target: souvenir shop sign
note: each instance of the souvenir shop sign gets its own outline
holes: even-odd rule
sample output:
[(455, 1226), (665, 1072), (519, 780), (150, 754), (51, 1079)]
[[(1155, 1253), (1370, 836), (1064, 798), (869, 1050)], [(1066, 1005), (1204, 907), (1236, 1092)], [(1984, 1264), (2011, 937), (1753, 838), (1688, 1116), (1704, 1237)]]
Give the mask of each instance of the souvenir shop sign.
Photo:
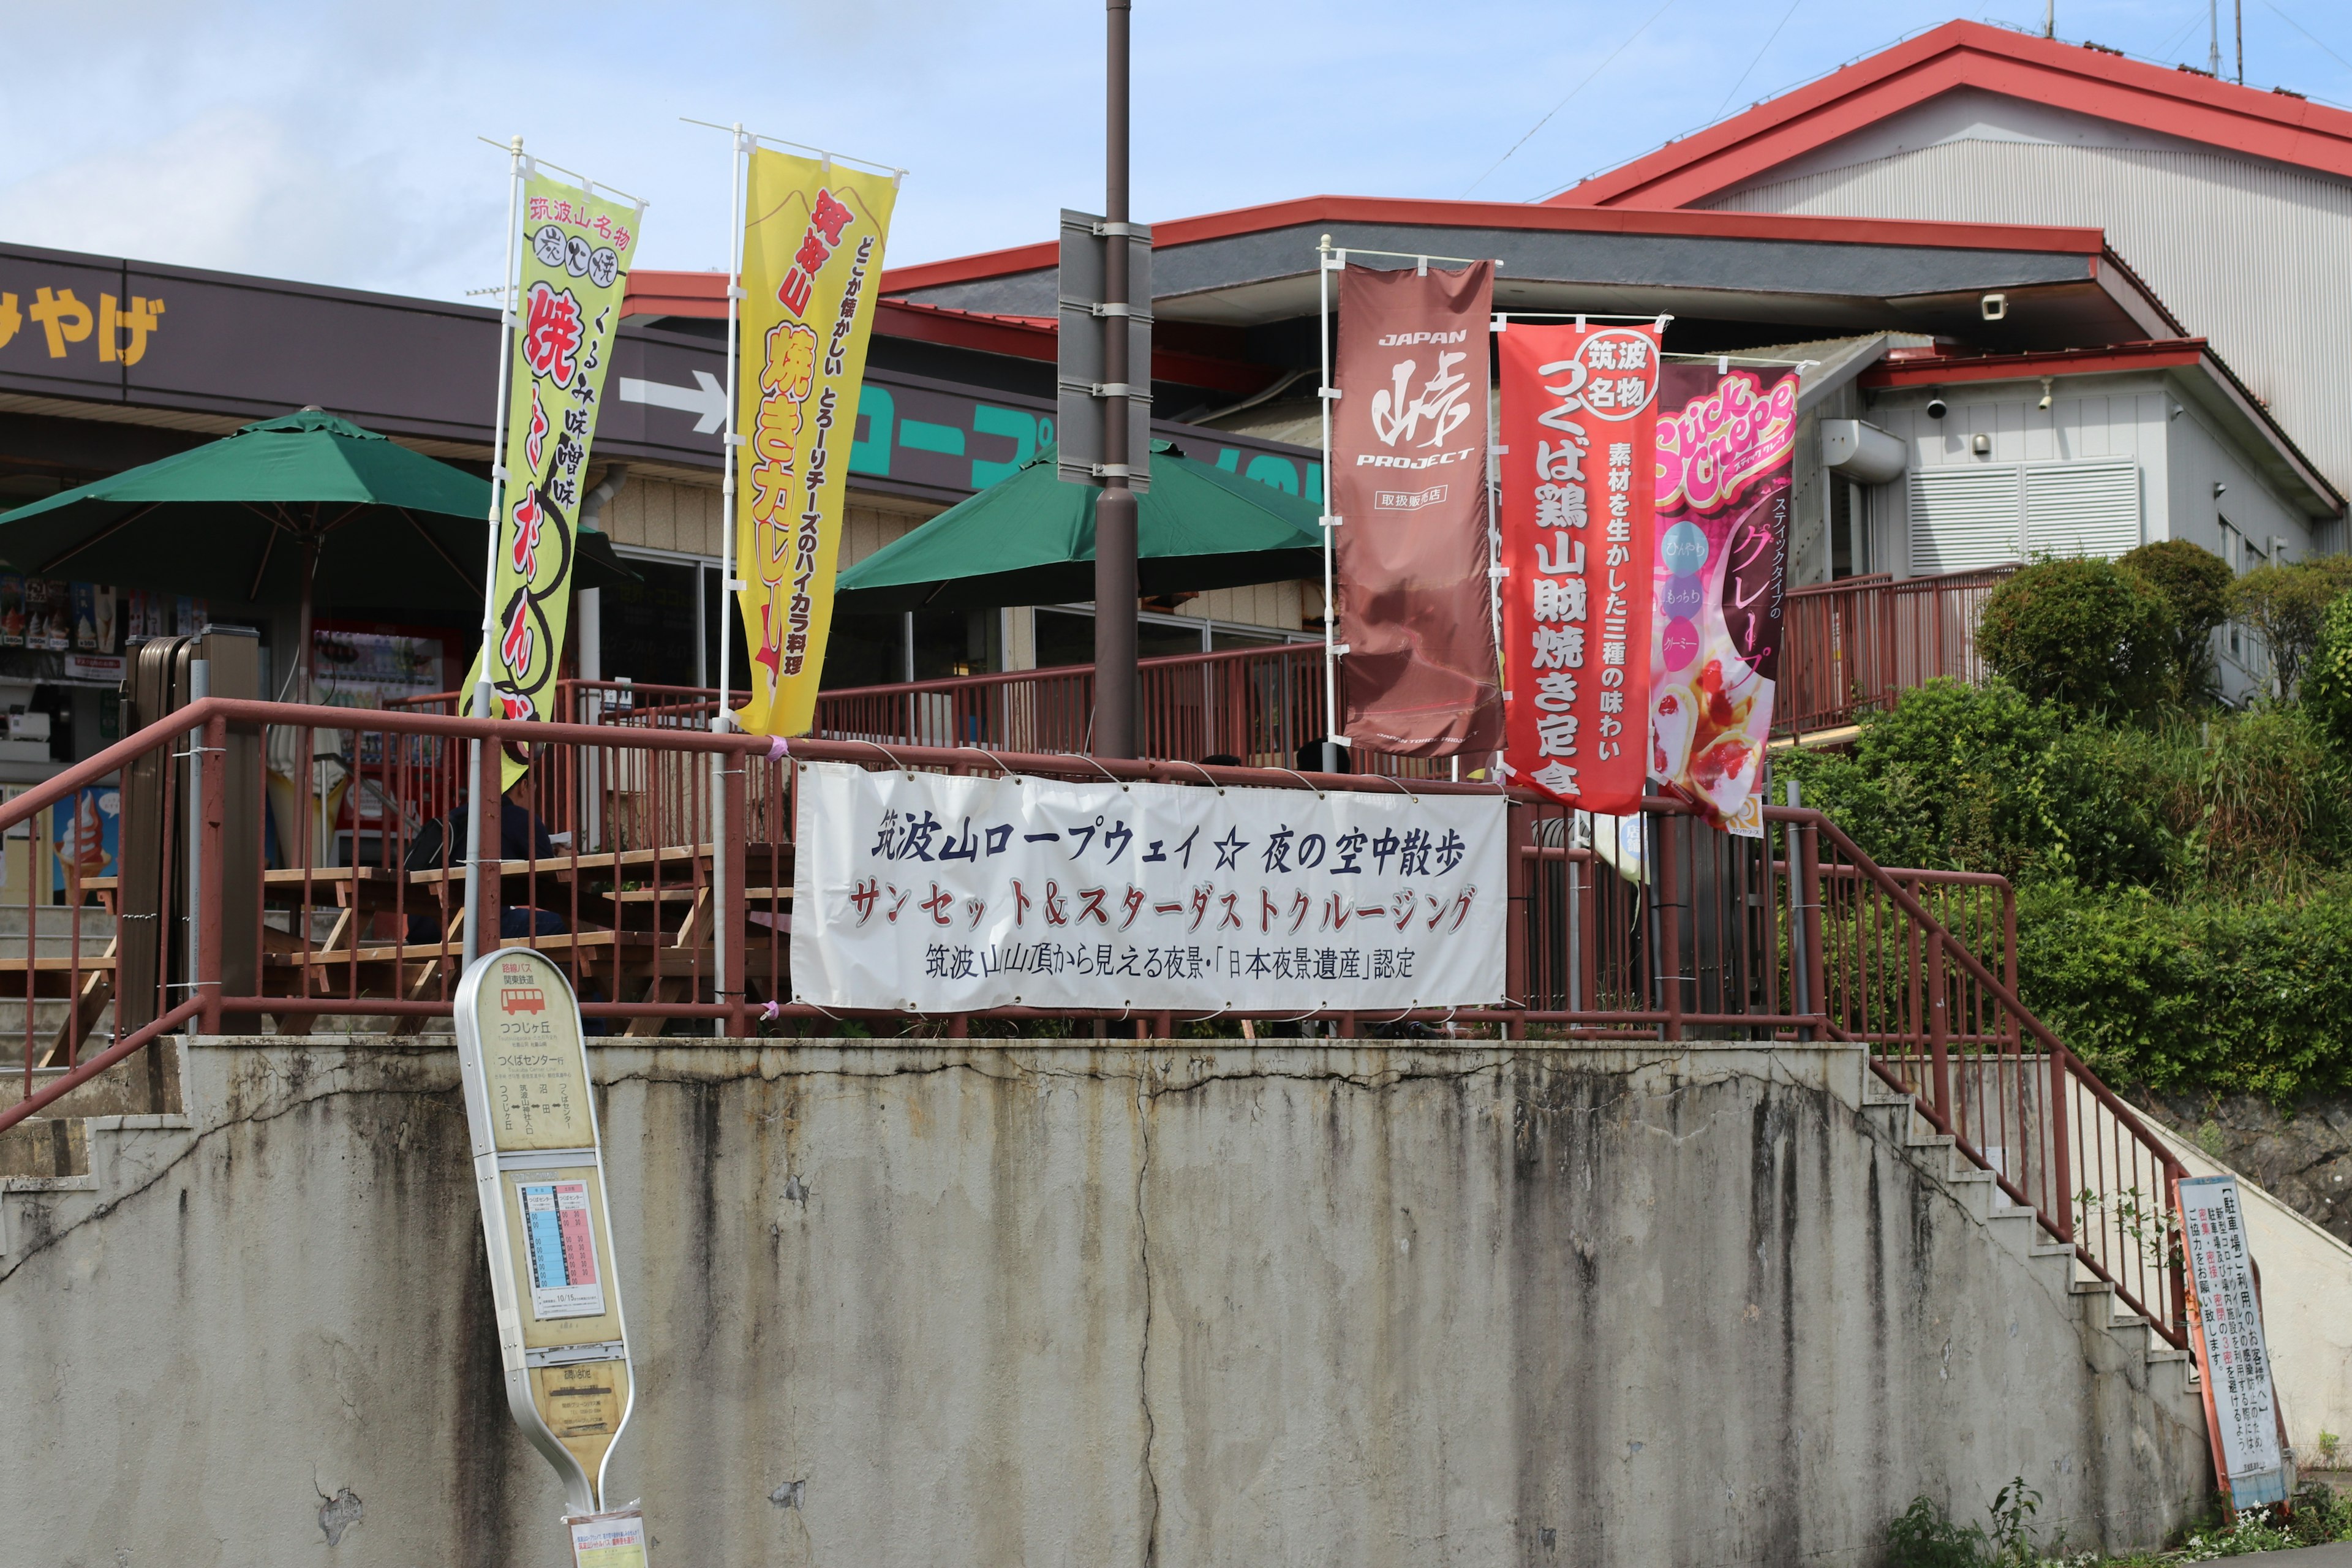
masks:
[(1651, 773), (1669, 792), (1692, 802), (1716, 826), (1748, 837), (1761, 837), (1763, 773), (1784, 630), (1784, 601), (1799, 381), (1793, 370), (1675, 363), (1662, 374), (1656, 422), (1654, 601), (1652, 619)]
[(2178, 1184), (2178, 1200), (2192, 1289), (2191, 1317), (2218, 1470), (2235, 1509), (2255, 1508), (2285, 1500), (2291, 1486), (2281, 1446), (2273, 1381), (2237, 1179), (2225, 1175), (2182, 1179)]
[(1659, 379), (1659, 331), (1655, 325), (1530, 327), (1511, 326), (1501, 337), (1502, 468), (1501, 595), (1507, 713), (1506, 765), (1511, 781), (1591, 811), (1624, 816), (1639, 811), (1646, 767), (1655, 419), (1651, 413)]
[(1507, 842), (1503, 796), (1070, 783), (1027, 776), (970, 778), (799, 763), (792, 971), (798, 998), (827, 1006), (949, 1013), (998, 1006), (1268, 1013), (1489, 1005), (1504, 997)]
[(1480, 262), (1458, 268), (1381, 269), (1352, 265), (1340, 269), (1332, 431), (1331, 507), (1339, 521), (1332, 542), (1342, 722), (1351, 742), (1380, 752), (1436, 757), (1466, 754), (1484, 762), (1503, 738), (1489, 574), (1486, 450), (1490, 444), (1486, 390), (1493, 263)]
[[(568, 626), (577, 515), (583, 500), (584, 473), (643, 214), (640, 204), (615, 202), (535, 173), (524, 184), (522, 258), (506, 418), (505, 483), (491, 599), (498, 636), (489, 673), (502, 712), (509, 719), (547, 719)], [(504, 763), (504, 782), (510, 788), (527, 767), (510, 750)]]
[(898, 177), (758, 148), (750, 154), (741, 265), (744, 293), (737, 387), (737, 438), (745, 443), (735, 496), (735, 554), (751, 698), (736, 720), (748, 731), (780, 735), (804, 734), (812, 721), (830, 627), (843, 510), (876, 297)]

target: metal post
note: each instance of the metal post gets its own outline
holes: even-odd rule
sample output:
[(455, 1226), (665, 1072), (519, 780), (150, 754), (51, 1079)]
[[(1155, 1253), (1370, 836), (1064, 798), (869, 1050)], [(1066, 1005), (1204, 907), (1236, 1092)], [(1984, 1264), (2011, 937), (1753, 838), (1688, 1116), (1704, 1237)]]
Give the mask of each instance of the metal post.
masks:
[[(225, 863), (224, 833), (226, 800), (228, 729), (226, 718), (214, 718), (206, 723), (194, 761), (202, 769), (200, 787), (194, 791), (200, 806), (199, 832), (192, 841), (201, 869), (191, 901), (194, 922), (191, 946), (196, 996), (203, 1005), (194, 1021), (196, 1032), (216, 1036), (221, 1032)], [(209, 661), (196, 661), (197, 669), (205, 669)], [(79, 1006), (78, 994), (69, 1004), (69, 1009)], [(204, 766), (206, 755), (218, 760)], [(78, 931), (79, 909), (73, 912)]]
[[(206, 865), (208, 851), (217, 853), (217, 839), (205, 832), (204, 803), (206, 793), (203, 730), (192, 727), (187, 732), (188, 757), (187, 826), (187, 871), (184, 895), (186, 938), (184, 980), (190, 999), (199, 996), (205, 965), (205, 949), (217, 943), (216, 934), (209, 940), (203, 897), (212, 868)], [(190, 662), (190, 702), (201, 702), (208, 694), (208, 659), (194, 658)], [(204, 1031), (202, 1016), (191, 1016), (186, 1030), (192, 1037)], [(70, 918), (79, 920), (78, 910)]]
[(1103, 485), (1096, 507), (1095, 635), (1096, 681), (1092, 749), (1097, 757), (1135, 758), (1138, 619), (1138, 500), (1128, 485), (1129, 375), (1139, 375), (1149, 387), (1150, 365), (1129, 365), (1129, 70), (1130, 0), (1107, 0), (1107, 77), (1105, 313), (1111, 324), (1104, 335), (1104, 384), (1120, 390), (1106, 399)]
[[(1812, 1011), (1809, 994), (1804, 923), (1803, 854), (1801, 846), (1801, 826), (1794, 819), (1783, 824), (1790, 927), (1790, 963), (1792, 1013), (1808, 1016)], [(1792, 811), (1801, 807), (1801, 784), (1791, 778), (1785, 783), (1785, 803)], [(1800, 1040), (1811, 1040), (1815, 1031), (1809, 1026), (1799, 1028)]]
[(1931, 1083), (1935, 1109), (1942, 1120), (1944, 1132), (1961, 1134), (1961, 1123), (1953, 1100), (1948, 1048), (1948, 1024), (1946, 1001), (1944, 945), (1946, 935), (1939, 925), (1933, 931), (1925, 945), (1926, 972), (1923, 976), (1928, 1014)]
[(751, 762), (748, 753), (737, 752), (715, 757), (718, 783), (714, 881), (716, 1000), (729, 1008), (728, 1015), (714, 1023), (714, 1033), (740, 1037), (748, 1032), (744, 978), (737, 973), (736, 950), (748, 926), (746, 890), (748, 803), (746, 771)]
[[(516, 248), (524, 170), (523, 138), (519, 134), (510, 139), (509, 203), (507, 219), (504, 270), (501, 275), (501, 328), (499, 355), (482, 624), (474, 705), (476, 718), (493, 718), (492, 659), (498, 645), (495, 599), (499, 547), (509, 473), (504, 466), (512, 337), (516, 322)], [(476, 784), (467, 819), (467, 877), (468, 912), (463, 928), (462, 958), (467, 967), (482, 952), (478, 919), (485, 812), (496, 810), (499, 792), (494, 787), (486, 796), (479, 786), (483, 778), (503, 776), (496, 747), (478, 739), (471, 743), (470, 773)], [(316, 763), (306, 755), (304, 768), (314, 775)], [(484, 769), (486, 749), (489, 755), (489, 770)]]
[(1663, 938), (1658, 954), (1665, 1020), (1661, 1037), (1671, 1042), (1682, 1039), (1681, 947), (1678, 910), (1680, 888), (1675, 829), (1683, 819), (1652, 816), (1658, 852), (1657, 862), (1658, 893), (1653, 897)]

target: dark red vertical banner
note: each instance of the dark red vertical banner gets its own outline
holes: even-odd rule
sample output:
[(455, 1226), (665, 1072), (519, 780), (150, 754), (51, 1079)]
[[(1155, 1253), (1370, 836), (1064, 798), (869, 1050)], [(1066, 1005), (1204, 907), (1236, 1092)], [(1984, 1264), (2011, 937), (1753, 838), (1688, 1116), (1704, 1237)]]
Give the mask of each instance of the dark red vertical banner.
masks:
[(1644, 790), (1650, 660), (1655, 423), (1653, 409), (1659, 376), (1659, 334), (1655, 326), (1513, 326), (1500, 337), (1503, 657), (1507, 701), (1507, 779), (1588, 810), (1622, 816), (1637, 810)]
[(1348, 647), (1340, 661), (1343, 729), (1352, 745), (1381, 752), (1431, 757), (1490, 754), (1501, 742), (1502, 720), (1488, 579), (1486, 456), (1492, 264), (1482, 262), (1452, 270), (1347, 267), (1339, 274), (1330, 506), (1341, 520), (1334, 542), (1337, 638)]

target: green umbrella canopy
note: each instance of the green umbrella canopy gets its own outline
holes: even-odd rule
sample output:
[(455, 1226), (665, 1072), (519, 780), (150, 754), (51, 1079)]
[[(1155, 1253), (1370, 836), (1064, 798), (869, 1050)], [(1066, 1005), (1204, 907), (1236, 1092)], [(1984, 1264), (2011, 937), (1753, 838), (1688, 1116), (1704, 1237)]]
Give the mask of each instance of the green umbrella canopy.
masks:
[[(1055, 473), (1054, 449), (1047, 446), (1011, 476), (963, 501), (839, 574), (836, 603), (845, 611), (894, 611), (922, 607), (981, 607), (1080, 601), (1093, 598), (1095, 505), (1100, 488), (1061, 481)], [(1143, 596), (1295, 579), (1321, 572), (1318, 506), (1261, 482), (1181, 456), (1166, 441), (1153, 441), (1150, 488), (1139, 496), (1139, 580)]]
[[(329, 414), (309, 410), (245, 426), (226, 437), (0, 514), (0, 563), (11, 571), (261, 603), (307, 602), (306, 555), (315, 547), (315, 588), (332, 603), (412, 610), (471, 625), (479, 622), (489, 483)], [(581, 532), (574, 582), (587, 587), (634, 580), (600, 533)]]

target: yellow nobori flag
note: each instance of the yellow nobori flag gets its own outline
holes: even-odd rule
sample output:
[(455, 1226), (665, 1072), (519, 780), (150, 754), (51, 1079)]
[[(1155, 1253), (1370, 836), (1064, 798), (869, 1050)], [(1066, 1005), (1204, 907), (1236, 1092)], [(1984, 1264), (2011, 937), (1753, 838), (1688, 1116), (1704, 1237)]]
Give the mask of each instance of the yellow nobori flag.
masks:
[(750, 702), (736, 717), (745, 731), (773, 735), (800, 735), (811, 725), (831, 622), (844, 490), (887, 232), (896, 192), (896, 177), (757, 149), (751, 153), (742, 269), (741, 359), (736, 393), (739, 432), (745, 437), (735, 520), (740, 606), (749, 654)]
[[(534, 173), (523, 188), (523, 255), (514, 327), (503, 466), (507, 470), (490, 600), (496, 639), (484, 651), (500, 717), (547, 720), (567, 633), (574, 561), (574, 529), (587, 459), (643, 212), (640, 205), (605, 199)], [(510, 788), (528, 765), (510, 751), (504, 762), (504, 784)], [(480, 663), (464, 687), (469, 704)]]

